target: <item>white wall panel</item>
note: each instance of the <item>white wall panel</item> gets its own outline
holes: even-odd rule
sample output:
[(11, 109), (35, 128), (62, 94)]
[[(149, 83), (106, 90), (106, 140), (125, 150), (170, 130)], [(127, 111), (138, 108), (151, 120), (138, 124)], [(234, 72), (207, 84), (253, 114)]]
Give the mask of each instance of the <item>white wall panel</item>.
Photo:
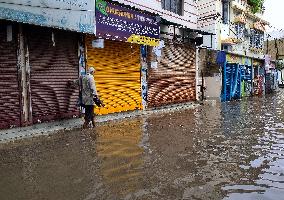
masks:
[(95, 33), (95, 6), (93, 0), (47, 0), (40, 0), (42, 1), (34, 0), (6, 0), (5, 3), (0, 3), (0, 19), (4, 19), (9, 20), (37, 25), (44, 26), (60, 28), (73, 31), (88, 33)]

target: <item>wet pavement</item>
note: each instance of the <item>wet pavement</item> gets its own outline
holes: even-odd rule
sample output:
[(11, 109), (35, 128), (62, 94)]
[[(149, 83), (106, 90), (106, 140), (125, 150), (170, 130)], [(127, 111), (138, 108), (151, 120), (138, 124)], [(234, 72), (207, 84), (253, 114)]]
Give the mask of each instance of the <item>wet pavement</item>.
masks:
[(279, 93), (263, 98), (255, 97), (227, 103), (205, 103), (205, 105), (190, 109), (139, 116), (129, 119), (98, 123), (96, 128), (87, 130), (76, 129), (71, 131), (61, 131), (52, 135), (29, 138), (13, 142), (0, 144), (0, 200), (54, 200), (141, 199), (145, 200), (158, 199), (172, 200), (176, 199), (205, 200), (209, 199), (240, 200), (248, 199), (257, 200), (274, 200), (284, 199), (284, 91)]

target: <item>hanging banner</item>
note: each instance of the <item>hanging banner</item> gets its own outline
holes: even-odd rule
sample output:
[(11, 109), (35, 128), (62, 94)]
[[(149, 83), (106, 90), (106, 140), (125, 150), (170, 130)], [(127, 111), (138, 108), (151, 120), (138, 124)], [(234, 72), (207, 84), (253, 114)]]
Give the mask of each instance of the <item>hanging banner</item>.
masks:
[(101, 0), (97, 0), (96, 5), (96, 33), (97, 37), (107, 39), (130, 42), (144, 45), (155, 46), (159, 46), (159, 41), (160, 27), (159, 20), (156, 16), (152, 16), (138, 11), (128, 9), (121, 6), (112, 4), (108, 2)]

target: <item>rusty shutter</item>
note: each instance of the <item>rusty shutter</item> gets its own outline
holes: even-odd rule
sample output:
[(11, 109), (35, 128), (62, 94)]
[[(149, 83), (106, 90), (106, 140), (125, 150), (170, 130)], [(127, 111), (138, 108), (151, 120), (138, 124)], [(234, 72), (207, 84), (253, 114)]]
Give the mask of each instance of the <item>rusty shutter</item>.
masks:
[(17, 59), (17, 40), (15, 27), (12, 26), (11, 32), (8, 34), (12, 33), (12, 41), (7, 41), (7, 24), (3, 22), (0, 22), (0, 71), (1, 76), (0, 83), (0, 128), (7, 128), (13, 126), (19, 126), (20, 124), (21, 111), (20, 102), (20, 96), (18, 80)]
[(158, 107), (160, 106), (178, 103), (182, 103), (196, 100), (195, 83), (195, 71), (196, 56), (195, 47), (191, 45), (187, 44), (178, 44), (166, 42), (164, 47), (162, 51), (162, 56), (161, 60), (158, 64), (157, 69), (150, 68), (148, 76), (148, 107)]
[(35, 123), (39, 121), (48, 121), (66, 118), (71, 118), (79, 113), (76, 105), (78, 94), (77, 89), (71, 88), (68, 85), (68, 80), (74, 80), (78, 78), (78, 60), (77, 35), (74, 33), (46, 28), (33, 27), (28, 29), (27, 28), (29, 52), (31, 72), (30, 85), (31, 89), (32, 109), (33, 122)]
[(95, 75), (95, 79), (98, 92), (105, 105), (105, 107), (95, 109), (96, 114), (106, 114), (125, 111), (129, 111), (138, 109), (142, 109), (141, 85), (140, 82), (140, 50), (139, 45), (125, 42), (106, 40), (104, 40), (104, 48), (92, 48), (92, 42), (95, 38), (90, 36), (86, 38), (87, 50), (87, 62), (88, 66), (95, 66), (96, 71)]

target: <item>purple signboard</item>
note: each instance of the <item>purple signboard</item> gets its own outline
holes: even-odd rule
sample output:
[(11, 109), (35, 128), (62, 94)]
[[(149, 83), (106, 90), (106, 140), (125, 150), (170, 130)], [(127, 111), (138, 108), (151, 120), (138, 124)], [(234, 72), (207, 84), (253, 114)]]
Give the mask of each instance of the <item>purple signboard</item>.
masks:
[(128, 9), (121, 6), (112, 4), (108, 2), (101, 0), (97, 0), (96, 5), (96, 33), (97, 37), (101, 38), (114, 40), (131, 42), (145, 45), (154, 46), (159, 46), (160, 25), (157, 17), (153, 16), (137, 11)]

